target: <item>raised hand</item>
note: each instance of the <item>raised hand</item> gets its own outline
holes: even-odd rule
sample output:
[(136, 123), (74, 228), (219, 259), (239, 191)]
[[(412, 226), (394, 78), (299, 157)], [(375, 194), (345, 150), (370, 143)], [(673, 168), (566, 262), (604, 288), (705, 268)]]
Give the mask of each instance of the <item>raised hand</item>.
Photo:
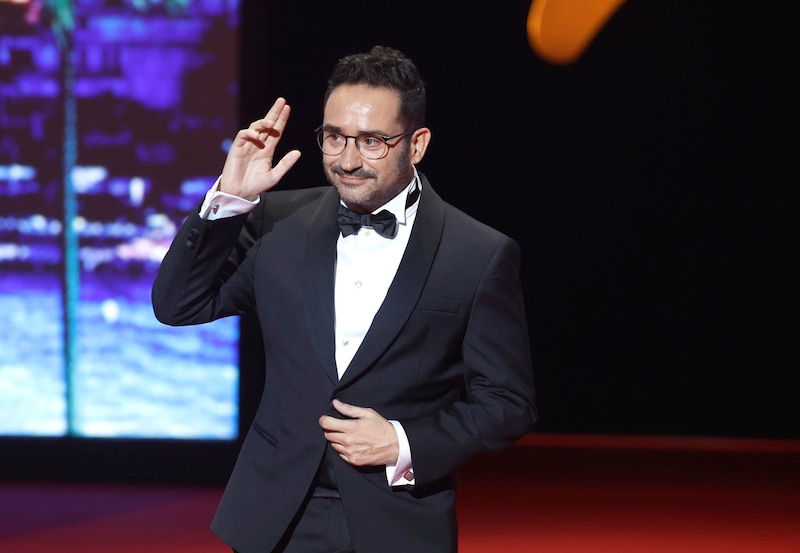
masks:
[(221, 176), (219, 190), (231, 194), (253, 201), (260, 193), (274, 187), (302, 155), (299, 150), (292, 150), (284, 155), (278, 163), (274, 163), (275, 151), (290, 115), (291, 109), (284, 98), (278, 97), (264, 118), (252, 122), (248, 128), (239, 131), (228, 153)]

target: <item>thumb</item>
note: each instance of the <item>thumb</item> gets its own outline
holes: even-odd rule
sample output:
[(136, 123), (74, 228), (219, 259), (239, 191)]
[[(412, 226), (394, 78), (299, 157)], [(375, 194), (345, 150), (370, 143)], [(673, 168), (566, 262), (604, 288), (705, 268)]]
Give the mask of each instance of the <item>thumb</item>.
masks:
[(344, 402), (338, 399), (333, 399), (332, 406), (341, 414), (351, 418), (357, 418), (359, 410), (359, 408), (353, 405)]

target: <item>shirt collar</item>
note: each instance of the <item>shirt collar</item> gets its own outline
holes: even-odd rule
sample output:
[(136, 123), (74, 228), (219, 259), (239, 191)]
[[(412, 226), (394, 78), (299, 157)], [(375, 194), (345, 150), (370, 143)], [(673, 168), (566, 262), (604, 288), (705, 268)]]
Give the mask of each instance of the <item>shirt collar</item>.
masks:
[[(375, 214), (385, 209), (394, 214), (398, 222), (405, 223), (407, 218), (416, 212), (419, 202), (418, 198), (412, 205), (405, 209), (405, 204), (409, 194), (413, 191), (415, 187), (422, 191), (421, 180), (417, 171), (416, 166), (412, 166), (414, 175), (407, 187), (388, 202), (371, 213)], [(340, 199), (340, 204), (347, 207), (343, 200)]]
[(415, 166), (414, 168), (414, 176), (406, 188), (385, 204), (374, 211), (373, 213), (377, 213), (382, 210), (385, 209), (394, 214), (399, 223), (405, 223), (407, 218), (416, 212), (418, 205), (418, 200), (406, 209), (406, 202), (409, 194), (417, 187), (421, 190), (421, 183)]

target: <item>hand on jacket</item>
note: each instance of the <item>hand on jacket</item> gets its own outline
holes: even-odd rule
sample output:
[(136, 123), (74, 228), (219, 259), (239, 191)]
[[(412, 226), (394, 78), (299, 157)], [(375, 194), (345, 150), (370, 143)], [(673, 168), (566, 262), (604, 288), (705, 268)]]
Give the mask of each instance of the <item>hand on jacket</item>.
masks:
[(228, 153), (222, 172), (219, 190), (252, 201), (262, 192), (274, 187), (302, 155), (299, 150), (291, 150), (277, 164), (273, 164), (275, 151), (292, 110), (283, 98), (278, 98), (264, 118), (252, 122), (248, 128), (239, 131)]
[(326, 415), (320, 417), (319, 422), (324, 432), (325, 438), (331, 443), (334, 450), (347, 462), (352, 465), (358, 466), (396, 464), (399, 453), (397, 434), (392, 424), (373, 409), (354, 406), (334, 398), (332, 405), (336, 410), (347, 418), (342, 419)]

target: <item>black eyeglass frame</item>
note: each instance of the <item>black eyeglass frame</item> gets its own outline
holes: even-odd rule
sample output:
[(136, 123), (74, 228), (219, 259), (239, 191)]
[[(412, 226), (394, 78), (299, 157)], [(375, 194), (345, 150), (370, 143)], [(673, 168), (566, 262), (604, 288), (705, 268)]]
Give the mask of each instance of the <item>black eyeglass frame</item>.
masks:
[[(330, 154), (324, 151), (322, 145), (323, 141), (324, 125), (320, 125), (314, 132), (316, 136), (318, 146), (324, 155), (334, 156), (342, 154), (346, 148), (348, 139), (353, 139), (356, 147), (359, 152), (365, 159), (374, 160), (382, 159), (388, 155), (391, 147), (397, 144), (390, 144), (389, 141), (399, 138), (408, 136), (414, 133), (417, 129), (407, 131), (390, 136), (388, 136), (372, 133), (362, 133), (355, 136), (347, 135), (334, 131), (329, 131), (345, 138), (345, 142), (341, 152), (334, 154)], [(386, 146), (386, 151), (380, 156), (375, 158), (367, 157), (361, 150), (358, 139), (364, 136), (368, 136), (378, 138), (382, 140)]]

